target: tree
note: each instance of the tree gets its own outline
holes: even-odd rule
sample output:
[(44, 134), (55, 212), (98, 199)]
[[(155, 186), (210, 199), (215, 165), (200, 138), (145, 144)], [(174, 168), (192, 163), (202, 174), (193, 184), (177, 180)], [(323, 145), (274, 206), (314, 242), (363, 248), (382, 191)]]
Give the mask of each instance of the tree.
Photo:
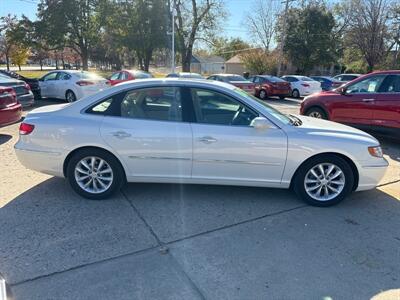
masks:
[(19, 71), (21, 71), (21, 65), (25, 64), (29, 56), (29, 49), (25, 47), (20, 44), (16, 44), (11, 47), (10, 57), (13, 64), (17, 65), (19, 67)]
[(9, 72), (10, 68), (10, 57), (12, 49), (13, 43), (12, 35), (11, 32), (16, 28), (17, 24), (17, 20), (16, 16), (11, 16), (10, 14), (8, 15), (0, 18), (0, 53), (5, 56), (7, 69)]
[(223, 18), (225, 14), (223, 7), (223, 0), (171, 0), (176, 10), (176, 20), (173, 20), (176, 24), (178, 50), (180, 53), (182, 61), (182, 70), (186, 72), (190, 72), (190, 64), (192, 56), (194, 44), (198, 39), (204, 39), (208, 41), (210, 40), (209, 36), (217, 29), (219, 20)]
[(368, 71), (372, 71), (374, 67), (385, 59), (395, 43), (389, 41), (390, 37), (388, 29), (388, 25), (390, 20), (390, 1), (386, 0), (351, 0), (351, 2), (343, 3), (348, 6), (348, 11), (350, 14), (350, 24), (346, 37), (347, 44), (359, 50), (363, 56), (368, 66)]
[(276, 74), (277, 70), (278, 62), (278, 53), (275, 51), (266, 51), (262, 49), (256, 49), (247, 51), (240, 54), (241, 59), (245, 66), (251, 73), (256, 74)]
[(232, 57), (241, 52), (241, 50), (249, 49), (252, 47), (248, 43), (239, 38), (233, 38), (229, 39), (221, 37), (216, 37), (218, 38), (215, 38), (211, 41), (212, 45), (211, 50), (212, 54), (216, 55), (221, 56), (225, 59), (228, 60)]
[[(297, 67), (299, 72), (306, 74), (310, 72), (315, 65), (329, 65), (335, 61), (337, 52), (334, 31), (335, 21), (333, 15), (324, 4), (312, 1), (303, 6), (298, 8), (292, 8), (288, 10), (286, 39), (283, 50), (288, 59)], [(277, 28), (279, 37), (283, 35), (281, 21)]]
[(247, 26), (249, 33), (255, 42), (263, 46), (265, 50), (269, 50), (275, 34), (276, 26), (276, 19), (279, 12), (281, 6), (280, 1), (270, 0), (254, 0), (253, 3), (251, 12), (245, 17), (245, 26)]
[(47, 39), (52, 46), (59, 46), (59, 49), (63, 49), (66, 46), (71, 48), (80, 55), (84, 70), (88, 70), (88, 60), (91, 47), (95, 44), (98, 39), (100, 31), (100, 26), (96, 17), (96, 13), (100, 5), (100, 0), (42, 0), (38, 8), (38, 17), (43, 27), (48, 29), (44, 31)]

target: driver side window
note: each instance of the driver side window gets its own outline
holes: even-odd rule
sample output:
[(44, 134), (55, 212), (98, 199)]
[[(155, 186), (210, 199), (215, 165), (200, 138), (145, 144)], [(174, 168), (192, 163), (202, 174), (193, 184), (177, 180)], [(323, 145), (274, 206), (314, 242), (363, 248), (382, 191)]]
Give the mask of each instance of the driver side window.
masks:
[(47, 74), (44, 78), (43, 76), (43, 81), (56, 80), (57, 74), (59, 73), (55, 72), (53, 73)]
[(377, 76), (372, 76), (357, 82), (348, 86), (346, 90), (347, 94), (373, 93), (377, 93), (378, 90), (381, 84), (385, 77), (386, 76), (379, 75)]
[(220, 93), (208, 90), (198, 89), (192, 89), (191, 91), (196, 117), (198, 123), (221, 125), (249, 126), (254, 118), (258, 117), (258, 114), (246, 107), (238, 101)]

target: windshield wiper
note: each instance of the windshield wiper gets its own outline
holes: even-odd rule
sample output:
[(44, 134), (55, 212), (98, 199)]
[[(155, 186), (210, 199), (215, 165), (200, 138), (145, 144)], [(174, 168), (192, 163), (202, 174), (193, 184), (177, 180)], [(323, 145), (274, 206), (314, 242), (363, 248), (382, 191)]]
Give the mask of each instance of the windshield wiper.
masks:
[(291, 114), (288, 115), (288, 116), (290, 120), (292, 125), (296, 126), (300, 126), (302, 125), (302, 121), (297, 117)]

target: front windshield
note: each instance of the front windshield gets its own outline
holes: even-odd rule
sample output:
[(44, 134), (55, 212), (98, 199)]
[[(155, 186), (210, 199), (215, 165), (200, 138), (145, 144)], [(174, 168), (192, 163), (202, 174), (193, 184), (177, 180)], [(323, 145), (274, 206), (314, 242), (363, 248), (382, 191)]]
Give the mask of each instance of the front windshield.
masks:
[(286, 125), (291, 124), (292, 122), (291, 118), (288, 116), (282, 113), (276, 109), (267, 104), (263, 101), (253, 96), (239, 88), (235, 88), (234, 91), (241, 96), (246, 98), (250, 100), (254, 100), (256, 101), (260, 104), (264, 106), (264, 107), (268, 112), (270, 114)]

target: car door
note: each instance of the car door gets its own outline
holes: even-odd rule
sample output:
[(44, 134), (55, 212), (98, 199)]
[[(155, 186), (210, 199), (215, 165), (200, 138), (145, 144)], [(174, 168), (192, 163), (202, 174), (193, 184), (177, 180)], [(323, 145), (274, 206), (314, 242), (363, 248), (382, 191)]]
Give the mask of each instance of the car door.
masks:
[(54, 83), (54, 97), (60, 99), (65, 99), (66, 97), (66, 92), (69, 88), (70, 81), (71, 77), (71, 75), (65, 72), (59, 72), (57, 76), (56, 80)]
[(209, 182), (230, 183), (245, 183), (256, 182), (271, 185), (280, 183), (286, 159), (287, 145), (287, 138), (284, 132), (272, 124), (270, 129), (262, 131), (257, 130), (251, 126), (251, 121), (260, 115), (237, 99), (212, 90), (193, 88), (191, 92), (196, 118), (196, 122), (192, 123), (193, 139), (193, 161), (192, 178), (198, 180)]
[(375, 102), (377, 96), (377, 92), (385, 76), (385, 75), (380, 74), (378, 75), (372, 75), (357, 81), (346, 86), (344, 94), (338, 94), (333, 101), (329, 101), (327, 104), (330, 108), (331, 114), (330, 119), (334, 121), (347, 123), (351, 124), (370, 125), (372, 121)]
[(256, 77), (253, 77), (251, 81), (255, 84), (255, 95), (259, 95), (259, 93), (262, 88), (262, 79), (258, 76), (254, 76)]
[(380, 87), (376, 96), (374, 107), (373, 116), (371, 120), (373, 126), (377, 129), (381, 127), (391, 128), (400, 130), (400, 74), (392, 74), (387, 76), (386, 77)]
[(190, 178), (192, 165), (192, 132), (190, 124), (183, 119), (183, 104), (180, 87), (157, 87), (136, 89), (116, 95), (113, 100), (113, 114), (105, 117), (101, 126), (101, 134), (106, 143), (121, 157), (129, 169), (128, 177), (139, 178), (145, 181), (149, 178), (159, 178), (161, 182), (174, 178)]
[(55, 96), (55, 83), (58, 73), (59, 72), (52, 72), (48, 74), (47, 74), (39, 80), (39, 85), (41, 89), (41, 93), (42, 97), (49, 98), (51, 98)]

